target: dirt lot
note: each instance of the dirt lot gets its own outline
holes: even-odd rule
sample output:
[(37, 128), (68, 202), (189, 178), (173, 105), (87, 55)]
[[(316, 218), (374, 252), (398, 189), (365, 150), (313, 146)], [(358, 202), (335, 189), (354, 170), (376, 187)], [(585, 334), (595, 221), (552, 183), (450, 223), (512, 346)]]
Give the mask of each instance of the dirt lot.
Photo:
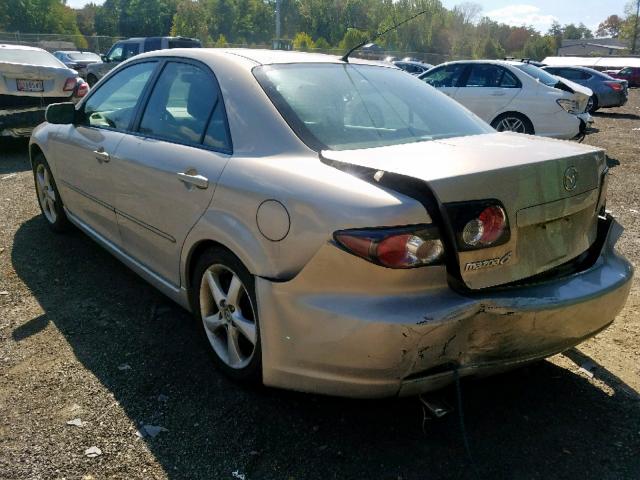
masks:
[[(611, 328), (567, 354), (512, 373), (488, 379), (461, 382), (467, 436), (473, 461), (467, 459), (457, 412), (422, 426), (423, 412), (416, 398), (367, 401), (336, 399), (269, 389), (244, 389), (232, 383), (212, 369), (189, 315), (142, 281), (80, 232), (58, 237), (49, 231), (39, 213), (24, 143), (0, 145), (0, 479), (148, 479), (152, 478), (191, 479), (389, 479), (482, 478), (543, 479), (560, 478), (639, 479), (640, 471), (640, 285), (637, 279), (626, 307)], [(590, 135), (585, 142), (605, 148), (621, 164), (612, 172), (609, 205), (627, 229), (618, 247), (636, 264), (640, 266), (640, 91), (635, 90), (625, 108), (607, 110), (596, 116), (597, 133)], [(137, 436), (141, 424), (167, 428), (154, 438)], [(84, 452), (95, 445), (102, 454), (90, 459)], [(441, 393), (452, 404), (456, 403), (454, 388)], [(81, 419), (83, 427), (66, 424), (72, 419)], [(592, 369), (592, 375), (578, 369), (580, 364)]]

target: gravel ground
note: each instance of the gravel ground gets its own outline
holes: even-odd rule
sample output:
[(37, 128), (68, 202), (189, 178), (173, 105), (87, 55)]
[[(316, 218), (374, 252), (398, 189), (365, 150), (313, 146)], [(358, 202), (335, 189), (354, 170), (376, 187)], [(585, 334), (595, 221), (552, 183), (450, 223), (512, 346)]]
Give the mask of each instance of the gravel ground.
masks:
[[(423, 412), (416, 398), (375, 401), (352, 401), (263, 388), (247, 389), (232, 383), (212, 369), (189, 316), (79, 232), (58, 236), (50, 233), (39, 214), (24, 142), (0, 145), (0, 479), (330, 479), (506, 478), (517, 479), (587, 478), (602, 479), (640, 479), (640, 289), (637, 279), (626, 307), (610, 328), (571, 352), (517, 371), (488, 379), (462, 381), (465, 430), (473, 460), (467, 457), (457, 412), (423, 424)], [(621, 163), (612, 173), (608, 204), (627, 229), (618, 247), (638, 266), (640, 247), (640, 91), (634, 90), (627, 106), (595, 115), (598, 132), (589, 136), (585, 142), (607, 148), (609, 155)], [(144, 425), (164, 427), (155, 437), (139, 433)], [(439, 395), (454, 406), (455, 390), (450, 387)], [(90, 458), (85, 452), (95, 446), (102, 454)], [(77, 418), (81, 426), (66, 424)]]

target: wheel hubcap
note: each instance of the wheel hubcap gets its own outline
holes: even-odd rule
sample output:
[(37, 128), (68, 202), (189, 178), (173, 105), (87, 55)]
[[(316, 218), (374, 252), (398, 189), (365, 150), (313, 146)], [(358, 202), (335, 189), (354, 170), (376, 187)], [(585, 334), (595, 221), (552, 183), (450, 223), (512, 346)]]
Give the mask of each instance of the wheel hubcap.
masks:
[(238, 369), (246, 367), (252, 359), (255, 352), (257, 340), (257, 326), (255, 320), (255, 310), (247, 290), (237, 274), (227, 267), (220, 264), (214, 264), (206, 270), (202, 278), (200, 292), (200, 305), (201, 315), (207, 337), (217, 356), (231, 368)]
[(523, 121), (518, 118), (514, 117), (506, 117), (499, 122), (497, 126), (496, 130), (501, 132), (504, 131), (511, 131), (521, 133), (526, 133), (526, 129)]
[(591, 97), (590, 97), (587, 104), (587, 112), (591, 112), (594, 106), (594, 99)]
[(55, 207), (56, 195), (48, 169), (42, 164), (38, 164), (36, 171), (36, 186), (39, 202), (46, 219), (51, 223), (55, 223), (57, 216)]

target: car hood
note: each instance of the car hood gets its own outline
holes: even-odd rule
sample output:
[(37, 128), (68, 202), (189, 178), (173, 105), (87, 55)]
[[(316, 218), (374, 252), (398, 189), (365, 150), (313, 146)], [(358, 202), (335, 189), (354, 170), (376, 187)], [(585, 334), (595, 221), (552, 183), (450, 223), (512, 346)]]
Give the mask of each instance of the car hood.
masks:
[[(606, 169), (605, 155), (602, 150), (570, 142), (510, 133), (495, 133), (349, 151), (322, 151), (321, 156), (326, 163), (349, 172), (351, 166), (363, 167), (373, 172), (383, 172), (374, 176), (381, 179), (387, 172), (423, 181), (433, 194), (446, 222), (447, 205), (459, 202), (495, 199), (502, 203), (509, 219), (511, 238), (506, 245), (473, 251), (455, 252), (460, 276), (469, 288), (483, 288), (511, 282), (538, 274), (575, 258), (589, 248), (596, 235), (597, 209), (601, 201), (600, 190)], [(509, 253), (510, 262), (484, 270), (468, 269), (477, 262), (501, 258)], [(575, 171), (577, 178), (575, 185), (567, 185), (566, 175)]]

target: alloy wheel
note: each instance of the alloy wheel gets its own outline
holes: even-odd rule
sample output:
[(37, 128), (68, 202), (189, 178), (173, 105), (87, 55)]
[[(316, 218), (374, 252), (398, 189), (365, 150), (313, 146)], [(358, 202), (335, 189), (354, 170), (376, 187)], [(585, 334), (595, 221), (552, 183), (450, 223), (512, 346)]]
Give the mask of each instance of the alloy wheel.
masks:
[(526, 133), (526, 126), (524, 122), (520, 118), (514, 117), (505, 117), (499, 121), (495, 129), (500, 132), (507, 131), (511, 131), (519, 133)]
[(238, 275), (225, 265), (219, 264), (214, 264), (205, 271), (201, 280), (200, 297), (200, 311), (206, 335), (215, 353), (225, 364), (234, 369), (242, 369), (250, 363), (255, 353), (258, 333), (254, 306), (247, 289)]
[(36, 174), (36, 187), (39, 201), (42, 211), (46, 218), (52, 225), (57, 221), (56, 205), (56, 194), (52, 182), (51, 176), (49, 170), (41, 163), (37, 165)]

